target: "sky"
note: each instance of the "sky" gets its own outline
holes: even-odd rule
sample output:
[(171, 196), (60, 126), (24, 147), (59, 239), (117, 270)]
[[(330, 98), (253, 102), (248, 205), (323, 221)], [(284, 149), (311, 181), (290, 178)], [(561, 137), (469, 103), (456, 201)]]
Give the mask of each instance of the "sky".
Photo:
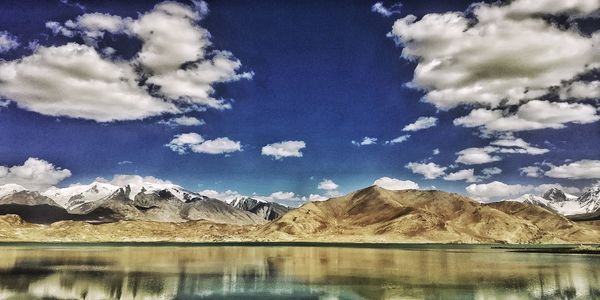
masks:
[(600, 96), (600, 3), (596, 0), (557, 1), (549, 0), (527, 0), (474, 4), (468, 1), (412, 1), (392, 2), (358, 1), (88, 1), (58, 0), (54, 1), (2, 1), (0, 9), (0, 183), (16, 183), (39, 190), (133, 175), (167, 181), (220, 198), (236, 195), (253, 195), (281, 201), (320, 200), (375, 184), (391, 189), (422, 188), (457, 192), (484, 201), (518, 197), (525, 193), (541, 193), (554, 186), (575, 194), (600, 180), (600, 127), (598, 111)]

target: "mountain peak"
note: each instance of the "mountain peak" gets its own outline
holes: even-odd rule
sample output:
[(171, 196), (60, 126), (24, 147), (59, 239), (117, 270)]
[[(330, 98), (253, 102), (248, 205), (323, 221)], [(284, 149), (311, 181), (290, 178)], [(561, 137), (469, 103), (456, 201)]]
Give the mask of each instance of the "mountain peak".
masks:
[(554, 187), (546, 191), (542, 196), (542, 198), (554, 202), (562, 202), (568, 200), (567, 195), (561, 190), (555, 187)]

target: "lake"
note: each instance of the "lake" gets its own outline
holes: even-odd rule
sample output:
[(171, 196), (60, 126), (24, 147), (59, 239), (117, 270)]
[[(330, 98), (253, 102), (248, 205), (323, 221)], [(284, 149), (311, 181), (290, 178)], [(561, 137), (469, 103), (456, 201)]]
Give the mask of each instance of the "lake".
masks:
[(238, 244), (216, 245), (198, 244), (194, 245), (166, 244), (139, 245), (29, 244), (3, 244), (0, 248), (0, 299), (279, 299), (283, 298), (304, 299), (580, 299), (600, 299), (600, 256), (559, 254), (519, 253), (483, 246), (413, 245), (392, 245), (353, 247), (342, 245), (250, 245)]

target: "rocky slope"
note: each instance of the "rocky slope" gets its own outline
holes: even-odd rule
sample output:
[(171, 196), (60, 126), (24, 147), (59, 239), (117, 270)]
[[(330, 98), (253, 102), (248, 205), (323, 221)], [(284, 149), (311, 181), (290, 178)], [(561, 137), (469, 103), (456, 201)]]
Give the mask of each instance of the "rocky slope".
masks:
[[(342, 197), (335, 198), (322, 202), (308, 203), (261, 228), (262, 234), (276, 239), (287, 240), (321, 240), (325, 241), (333, 239), (378, 241), (431, 242), (548, 243), (581, 242), (600, 242), (600, 232), (593, 228), (578, 224), (559, 216), (555, 220), (557, 228), (568, 228), (569, 232), (581, 231), (577, 236), (569, 235), (564, 231), (557, 231), (551, 226), (542, 225), (539, 220), (505, 212), (502, 204), (497, 207), (482, 204), (459, 195), (437, 191), (406, 190), (402, 191), (391, 191), (373, 186)], [(556, 213), (544, 209), (543, 213), (556, 217)], [(535, 206), (521, 204), (525, 207), (533, 208), (536, 213), (540, 213)]]
[(280, 204), (273, 202), (269, 202), (248, 197), (240, 197), (235, 199), (230, 203), (233, 207), (256, 214), (264, 219), (269, 221), (277, 219), (290, 210), (290, 208)]
[[(489, 204), (482, 204), (460, 195), (438, 191), (407, 190), (401, 191), (391, 191), (373, 186), (347, 195), (320, 202), (310, 202), (266, 224), (258, 224), (257, 218), (264, 222), (258, 215), (237, 209), (218, 200), (200, 197), (182, 201), (167, 191), (142, 194), (131, 201), (123, 189), (118, 196), (111, 196), (99, 206), (90, 207), (80, 206), (82, 216), (93, 214), (109, 217), (113, 214), (137, 214), (135, 220), (121, 220), (93, 225), (88, 222), (62, 221), (43, 225), (30, 223), (18, 216), (10, 215), (0, 216), (0, 240), (23, 241), (185, 241), (190, 242), (213, 241), (315, 241), (319, 242), (454, 243), (600, 243), (600, 227), (594, 223), (576, 223), (551, 210), (535, 205), (511, 201)], [(186, 222), (152, 222), (148, 216), (157, 217), (149, 213), (174, 201), (179, 201), (178, 216)], [(244, 217), (248, 218), (245, 223), (225, 224)]]

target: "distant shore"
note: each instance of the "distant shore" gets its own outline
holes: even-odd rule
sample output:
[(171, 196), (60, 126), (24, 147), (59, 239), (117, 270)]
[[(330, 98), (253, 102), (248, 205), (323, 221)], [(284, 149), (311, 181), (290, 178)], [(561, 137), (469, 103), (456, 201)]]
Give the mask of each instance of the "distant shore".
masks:
[(143, 241), (106, 241), (82, 242), (72, 241), (62, 242), (10, 241), (0, 241), (0, 249), (4, 247), (45, 248), (112, 247), (320, 247), (353, 248), (392, 249), (412, 250), (453, 249), (462, 249), (466, 250), (473, 249), (493, 249), (504, 250), (508, 252), (533, 253), (581, 254), (600, 254), (600, 244), (579, 245), (567, 244), (505, 244), (473, 243), (388, 243), (366, 242), (340, 242), (296, 241), (292, 242), (286, 241), (277, 241), (259, 242), (255, 241), (223, 242), (187, 242), (151, 241), (147, 242)]

